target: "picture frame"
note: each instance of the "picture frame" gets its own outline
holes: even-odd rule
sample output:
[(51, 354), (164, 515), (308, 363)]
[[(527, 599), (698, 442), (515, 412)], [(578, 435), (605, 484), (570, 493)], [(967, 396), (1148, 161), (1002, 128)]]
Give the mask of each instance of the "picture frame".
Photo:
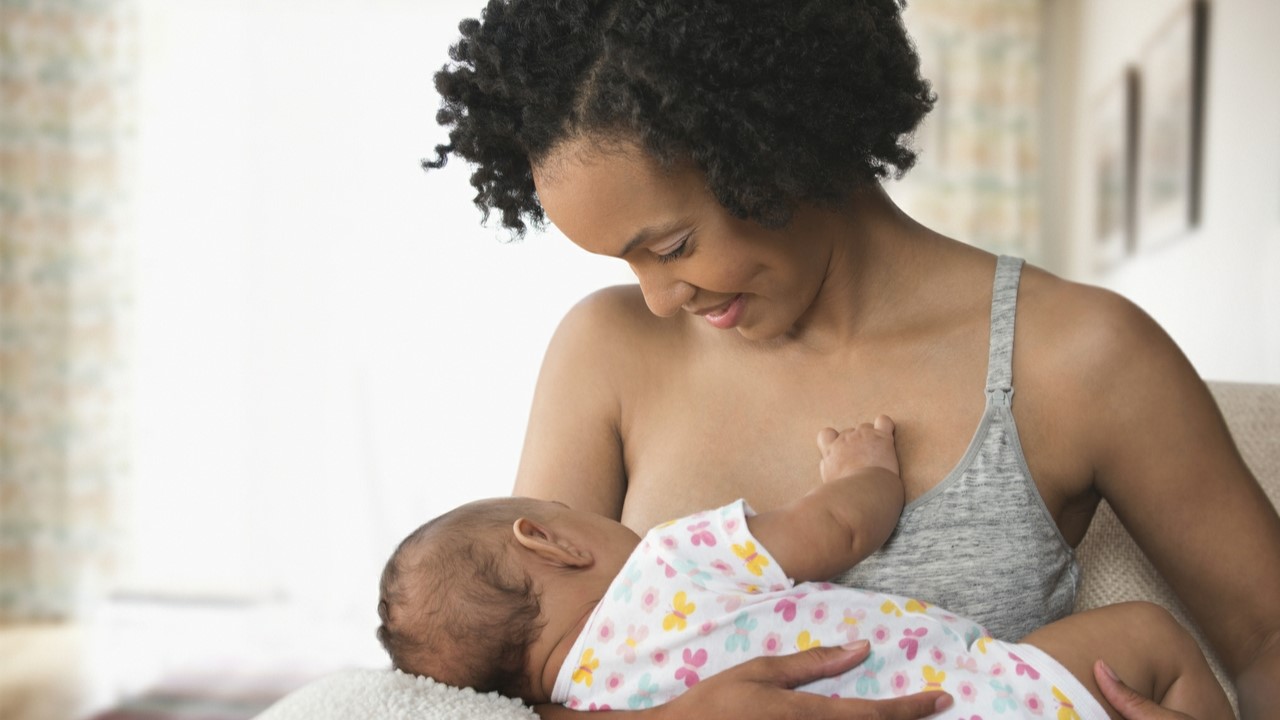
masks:
[(1136, 220), (1135, 206), (1138, 100), (1140, 90), (1138, 70), (1130, 67), (1101, 93), (1093, 105), (1092, 120), (1093, 239), (1092, 258), (1095, 271), (1104, 272), (1134, 252)]
[(1207, 0), (1190, 0), (1179, 7), (1143, 50), (1138, 67), (1142, 82), (1138, 114), (1138, 143), (1135, 196), (1137, 219), (1136, 245), (1138, 251), (1146, 251), (1185, 235), (1199, 225), (1201, 218), (1203, 121), (1205, 98), (1205, 77), (1209, 12)]

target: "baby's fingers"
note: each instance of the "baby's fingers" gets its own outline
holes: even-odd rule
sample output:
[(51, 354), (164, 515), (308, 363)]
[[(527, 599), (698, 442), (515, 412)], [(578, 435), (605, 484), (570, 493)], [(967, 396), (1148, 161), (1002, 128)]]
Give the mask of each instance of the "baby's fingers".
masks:
[(881, 414), (876, 417), (873, 425), (876, 430), (889, 433), (891, 436), (894, 432), (895, 428), (895, 422), (887, 415)]
[(827, 449), (839, 436), (839, 432), (831, 427), (827, 427), (818, 432), (817, 441), (820, 451), (825, 453)]

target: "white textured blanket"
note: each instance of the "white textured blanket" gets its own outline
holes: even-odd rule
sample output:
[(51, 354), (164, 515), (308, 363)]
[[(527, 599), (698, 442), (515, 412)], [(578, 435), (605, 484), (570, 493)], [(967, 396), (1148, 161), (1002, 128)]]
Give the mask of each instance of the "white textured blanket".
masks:
[(260, 714), (257, 720), (450, 720), (537, 720), (537, 714), (519, 701), (494, 693), (480, 694), (470, 689), (461, 689), (393, 670), (354, 669), (334, 673), (298, 689)]

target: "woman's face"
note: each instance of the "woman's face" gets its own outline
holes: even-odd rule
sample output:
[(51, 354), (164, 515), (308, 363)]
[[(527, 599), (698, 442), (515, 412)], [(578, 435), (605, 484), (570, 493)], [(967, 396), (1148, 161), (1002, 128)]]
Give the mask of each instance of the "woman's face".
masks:
[(832, 250), (807, 231), (800, 213), (784, 228), (773, 230), (732, 217), (706, 188), (702, 172), (686, 164), (665, 171), (645, 153), (630, 146), (600, 150), (586, 145), (586, 141), (568, 141), (533, 170), (538, 196), (549, 219), (573, 242), (589, 252), (622, 258), (632, 267), (650, 311), (665, 318), (684, 311), (702, 317), (712, 328), (734, 330), (751, 340), (773, 339), (790, 331), (810, 307), (823, 282)]

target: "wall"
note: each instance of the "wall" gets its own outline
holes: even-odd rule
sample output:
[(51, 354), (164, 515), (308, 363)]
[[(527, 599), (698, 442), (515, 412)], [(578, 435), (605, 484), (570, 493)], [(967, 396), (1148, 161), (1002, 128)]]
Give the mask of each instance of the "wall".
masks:
[(1143, 45), (1181, 5), (1181, 0), (1051, 0), (1047, 16), (1061, 28), (1079, 27), (1074, 38), (1058, 36), (1048, 55), (1066, 60), (1051, 66), (1054, 87), (1066, 88), (1057, 108), (1072, 118), (1062, 129), (1074, 139), (1057, 157), (1073, 183), (1066, 189), (1065, 238), (1069, 251), (1062, 256), (1064, 274), (1111, 288), (1134, 300), (1164, 326), (1205, 378), (1280, 383), (1280, 210), (1280, 82), (1273, 76), (1280, 64), (1280, 4), (1272, 0), (1213, 0), (1210, 5), (1205, 123), (1202, 223), (1187, 236), (1131, 257), (1103, 274), (1092, 270), (1089, 235), (1092, 215), (1089, 123), (1091, 100), (1120, 75), (1127, 63), (1136, 62)]

